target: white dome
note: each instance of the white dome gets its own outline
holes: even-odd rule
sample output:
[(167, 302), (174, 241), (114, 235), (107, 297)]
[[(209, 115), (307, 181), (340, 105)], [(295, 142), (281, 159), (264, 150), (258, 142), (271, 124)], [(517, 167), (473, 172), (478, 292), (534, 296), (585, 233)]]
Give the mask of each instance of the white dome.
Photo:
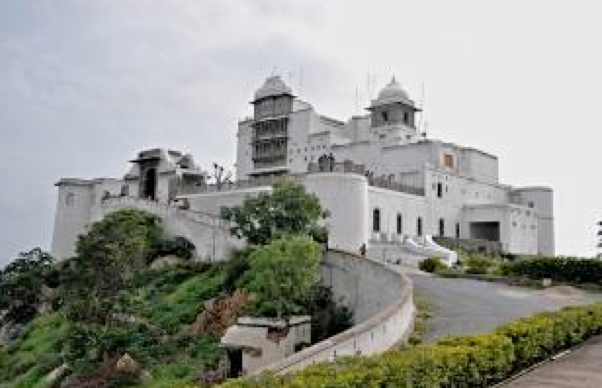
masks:
[(399, 102), (409, 105), (414, 106), (414, 102), (409, 98), (409, 96), (405, 90), (403, 90), (399, 83), (396, 80), (394, 76), (390, 83), (384, 88), (380, 92), (377, 99), (373, 101), (373, 105), (382, 105)]
[(394, 76), (390, 83), (386, 87), (382, 89), (378, 96), (379, 100), (395, 98), (400, 98), (409, 99), (408, 94), (401, 88), (400, 84), (396, 80)]
[(271, 96), (279, 96), (285, 94), (292, 94), (291, 88), (286, 85), (283, 81), (280, 76), (277, 75), (267, 78), (263, 85), (256, 91), (255, 96), (255, 100), (256, 100)]

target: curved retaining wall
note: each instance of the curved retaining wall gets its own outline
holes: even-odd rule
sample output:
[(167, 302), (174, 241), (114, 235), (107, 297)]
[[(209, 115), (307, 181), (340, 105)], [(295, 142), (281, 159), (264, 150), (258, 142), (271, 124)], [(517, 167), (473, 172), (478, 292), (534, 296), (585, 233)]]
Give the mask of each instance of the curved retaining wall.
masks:
[(335, 298), (343, 298), (347, 305), (354, 310), (356, 325), (350, 329), (292, 355), (283, 360), (256, 371), (253, 374), (268, 370), (281, 374), (300, 369), (312, 364), (332, 360), (338, 356), (369, 355), (383, 352), (402, 342), (406, 341), (413, 329), (415, 309), (413, 301), (412, 283), (399, 269), (377, 261), (345, 252), (329, 250), (326, 254), (322, 267), (323, 285), (332, 286)]

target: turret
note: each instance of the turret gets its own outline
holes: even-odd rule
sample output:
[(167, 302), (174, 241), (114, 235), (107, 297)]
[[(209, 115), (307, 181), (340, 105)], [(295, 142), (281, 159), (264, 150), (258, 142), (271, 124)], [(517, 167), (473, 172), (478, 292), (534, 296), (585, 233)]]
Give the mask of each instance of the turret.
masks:
[[(288, 135), (288, 123), (293, 104), (294, 96), (290, 88), (282, 80), (279, 76), (270, 76), (265, 82), (255, 93), (254, 106), (254, 119), (252, 125), (253, 130), (251, 138), (252, 148), (252, 158), (254, 170), (264, 170), (268, 173), (273, 173), (275, 169), (281, 169), (286, 168)], [(261, 171), (256, 171), (256, 175), (260, 175)]]
[(416, 112), (421, 111), (409, 97), (406, 91), (404, 91), (394, 77), (393, 77), (390, 83), (379, 92), (377, 99), (373, 100), (367, 109), (371, 112), (371, 127), (380, 141), (388, 145), (397, 144), (405, 144), (416, 140), (418, 137), (416, 126)]

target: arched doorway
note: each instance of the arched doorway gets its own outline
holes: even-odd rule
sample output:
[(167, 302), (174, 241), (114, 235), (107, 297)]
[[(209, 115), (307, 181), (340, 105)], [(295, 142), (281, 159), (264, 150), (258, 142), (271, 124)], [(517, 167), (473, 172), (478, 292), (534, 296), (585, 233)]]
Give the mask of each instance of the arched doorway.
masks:
[(146, 171), (144, 176), (143, 193), (142, 197), (146, 199), (155, 200), (156, 198), (157, 174), (156, 168), (151, 168)]

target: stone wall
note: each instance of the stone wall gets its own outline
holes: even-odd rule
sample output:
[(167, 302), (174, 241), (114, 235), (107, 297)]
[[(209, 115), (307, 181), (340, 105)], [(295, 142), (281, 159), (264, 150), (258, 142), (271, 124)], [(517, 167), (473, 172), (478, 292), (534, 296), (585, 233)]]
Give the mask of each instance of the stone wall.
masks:
[(303, 350), (281, 361), (254, 372), (259, 373), (264, 370), (270, 370), (277, 374), (281, 374), (300, 369), (312, 364), (332, 360), (338, 356), (367, 355), (381, 353), (406, 340), (412, 332), (415, 309), (413, 301), (412, 283), (399, 269), (377, 261), (340, 251), (331, 250), (326, 253), (322, 268), (323, 284), (332, 286), (335, 298), (342, 298), (355, 313), (355, 326), (348, 330)]

